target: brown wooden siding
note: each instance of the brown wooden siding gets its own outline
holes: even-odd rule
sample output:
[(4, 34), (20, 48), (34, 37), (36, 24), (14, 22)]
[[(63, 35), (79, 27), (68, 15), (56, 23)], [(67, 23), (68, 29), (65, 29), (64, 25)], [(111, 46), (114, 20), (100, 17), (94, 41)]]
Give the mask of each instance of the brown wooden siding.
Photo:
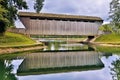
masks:
[(20, 17), (20, 19), (27, 30), (29, 28), (30, 24), (30, 18), (28, 17)]
[(62, 21), (50, 20), (41, 20), (37, 19), (35, 20), (33, 19), (27, 20), (27, 18), (25, 18), (25, 22), (26, 21), (25, 23), (22, 19), (22, 22), (24, 22), (24, 24), (27, 29), (26, 28), (27, 34), (36, 35), (97, 35), (98, 33), (98, 27), (102, 24), (94, 22), (93, 23), (91, 22), (85, 22), (69, 21), (64, 21), (60, 20)]
[(24, 30), (26, 30), (24, 34), (35, 35), (80, 35), (93, 36), (98, 35), (98, 29), (101, 24), (102, 24), (103, 20), (99, 17), (88, 16), (84, 16), (68, 15), (52, 14), (42, 13), (38, 14), (36, 13), (24, 12), (20, 12), (19, 15), (20, 19), (25, 27), (26, 29)]

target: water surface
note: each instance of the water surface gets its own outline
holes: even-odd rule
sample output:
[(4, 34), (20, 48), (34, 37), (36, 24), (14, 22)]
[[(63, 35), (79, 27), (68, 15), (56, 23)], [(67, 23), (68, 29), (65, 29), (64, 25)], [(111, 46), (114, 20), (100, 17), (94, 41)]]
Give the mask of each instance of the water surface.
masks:
[(57, 41), (56, 43), (55, 41), (49, 42), (48, 41), (44, 43), (49, 47), (43, 49), (41, 53), (41, 51), (36, 53), (36, 52), (31, 53), (27, 53), (23, 55), (21, 55), (19, 54), (14, 57), (12, 57), (8, 59), (0, 59), (0, 80), (115, 80), (115, 79), (119, 80), (117, 75), (120, 75), (120, 59), (119, 51), (117, 54), (113, 52), (114, 53), (101, 52), (92, 47), (78, 43), (72, 43)]

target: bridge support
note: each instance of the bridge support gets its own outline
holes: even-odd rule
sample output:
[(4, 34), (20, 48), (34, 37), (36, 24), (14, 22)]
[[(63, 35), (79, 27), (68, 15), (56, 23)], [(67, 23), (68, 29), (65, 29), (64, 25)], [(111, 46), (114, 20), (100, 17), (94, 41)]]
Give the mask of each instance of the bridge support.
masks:
[(87, 36), (89, 37), (85, 40), (79, 43), (87, 44), (91, 42), (95, 37), (96, 36)]
[(95, 38), (95, 36), (88, 36), (88, 40), (87, 38), (86, 42), (89, 42)]

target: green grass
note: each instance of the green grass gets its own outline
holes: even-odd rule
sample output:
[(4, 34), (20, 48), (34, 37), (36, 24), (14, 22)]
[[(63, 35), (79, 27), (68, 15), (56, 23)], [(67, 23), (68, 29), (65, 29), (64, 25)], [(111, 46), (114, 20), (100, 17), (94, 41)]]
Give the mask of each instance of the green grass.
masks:
[(120, 47), (110, 47), (100, 46), (96, 46), (96, 51), (107, 53), (112, 53), (117, 54), (115, 53), (120, 54)]
[(6, 32), (4, 36), (0, 36), (0, 47), (4, 47), (13, 46), (18, 46), (31, 45), (35, 43), (35, 41), (34, 41), (28, 37), (27, 37), (24, 35), (14, 33)]
[(113, 43), (120, 44), (120, 34), (104, 34), (106, 35), (102, 35), (95, 40), (95, 42), (108, 43), (112, 43), (115, 44)]

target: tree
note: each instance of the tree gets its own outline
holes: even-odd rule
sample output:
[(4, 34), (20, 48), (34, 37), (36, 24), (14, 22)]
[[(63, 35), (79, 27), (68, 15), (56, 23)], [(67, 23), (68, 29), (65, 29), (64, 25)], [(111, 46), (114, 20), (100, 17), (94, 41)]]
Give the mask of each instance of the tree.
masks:
[(18, 9), (24, 9), (22, 8), (27, 9), (28, 9), (27, 4), (24, 0), (0, 0), (0, 35), (3, 35), (6, 30), (7, 26), (10, 27), (8, 26), (13, 26), (14, 24), (14, 22), (17, 18), (17, 13)]
[[(9, 23), (8, 19), (3, 15), (7, 13), (7, 9), (6, 11), (0, 4), (0, 36), (3, 35), (6, 29), (7, 25)], [(1, 0), (0, 1), (1, 3)]]
[[(14, 26), (14, 22), (17, 18), (17, 13), (19, 9), (28, 9), (28, 8), (27, 4), (25, 0), (0, 0), (0, 25), (1, 29), (0, 27), (0, 33), (4, 34), (3, 33), (5, 32), (6, 28), (6, 26), (10, 27), (10, 26)], [(36, 0), (34, 5), (34, 9), (35, 9), (37, 13), (39, 13), (43, 6), (43, 1), (45, 0)], [(9, 23), (6, 25), (6, 22), (10, 22)]]
[(112, 26), (111, 28), (110, 24), (105, 24), (101, 26), (100, 25), (99, 30), (100, 30), (104, 32), (108, 32), (113, 33)]
[(13, 68), (13, 64), (12, 66), (11, 61), (7, 60), (6, 59), (6, 63), (4, 60), (0, 60), (0, 80), (17, 80), (16, 76), (14, 76), (16, 75), (12, 73)]
[(9, 26), (10, 24), (10, 26), (13, 25), (14, 25), (14, 20), (18, 19), (17, 18), (17, 13), (18, 9), (28, 9), (27, 3), (23, 0), (3, 0), (0, 2), (0, 6), (1, 4), (3, 8), (8, 11), (6, 15), (5, 16), (10, 22)]
[(118, 60), (112, 62), (113, 67), (110, 67), (111, 71), (111, 73), (113, 80), (120, 80), (120, 59), (116, 59)]
[(111, 19), (111, 23), (113, 27), (113, 30), (118, 33), (120, 33), (120, 0), (112, 0), (110, 4), (110, 9), (109, 16), (110, 14), (109, 18)]
[(43, 6), (43, 4), (44, 0), (36, 0), (34, 4), (34, 9), (35, 9), (37, 13), (39, 13)]

